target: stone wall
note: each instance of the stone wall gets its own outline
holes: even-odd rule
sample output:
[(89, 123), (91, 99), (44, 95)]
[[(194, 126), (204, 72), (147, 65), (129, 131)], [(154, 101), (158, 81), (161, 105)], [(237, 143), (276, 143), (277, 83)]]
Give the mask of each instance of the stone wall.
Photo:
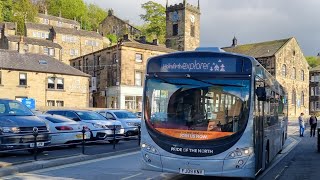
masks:
[(23, 71), (22, 73), (27, 73), (27, 86), (19, 86), (19, 75), (20, 71), (13, 71), (1, 69), (2, 79), (2, 83), (0, 86), (0, 92), (1, 90), (0, 98), (5, 98), (14, 99), (17, 97), (22, 97), (35, 98), (37, 108), (47, 106), (47, 100), (64, 101), (64, 107), (75, 107), (84, 108), (89, 106), (89, 78), (87, 77), (64, 75), (55, 74), (57, 78), (64, 78), (64, 90), (51, 90), (47, 89), (47, 78), (54, 76), (54, 74), (47, 73), (27, 72)]
[[(278, 81), (285, 87), (288, 93), (289, 117), (298, 117), (302, 111), (303, 112), (308, 115), (309, 113), (309, 66), (295, 38), (292, 38), (281, 50), (277, 52), (275, 56), (276, 60), (275, 59), (276, 65), (276, 72), (275, 76)], [(282, 68), (284, 64), (286, 67), (286, 74), (284, 77), (282, 74)], [(297, 100), (293, 101), (293, 92), (297, 93), (296, 94), (296, 99)], [(294, 70), (295, 69), (296, 75), (294, 78)], [(305, 96), (302, 101), (302, 96)], [(302, 78), (302, 73), (304, 77)]]

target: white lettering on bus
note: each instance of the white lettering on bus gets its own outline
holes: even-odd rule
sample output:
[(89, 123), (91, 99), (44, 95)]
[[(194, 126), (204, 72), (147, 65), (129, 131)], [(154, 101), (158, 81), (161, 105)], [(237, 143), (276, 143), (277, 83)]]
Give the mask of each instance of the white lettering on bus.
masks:
[[(162, 71), (171, 70), (186, 70), (190, 71), (195, 70), (209, 70), (210, 66), (211, 63), (200, 63), (196, 61), (198, 60), (194, 60), (194, 62), (190, 63), (172, 63), (162, 64), (161, 69)], [(214, 66), (214, 63), (213, 64)]]

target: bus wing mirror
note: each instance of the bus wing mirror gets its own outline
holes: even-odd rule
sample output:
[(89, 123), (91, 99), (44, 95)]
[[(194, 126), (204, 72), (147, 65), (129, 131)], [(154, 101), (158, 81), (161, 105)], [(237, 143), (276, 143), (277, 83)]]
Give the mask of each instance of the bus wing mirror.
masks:
[(257, 94), (258, 101), (266, 101), (267, 100), (266, 95), (266, 91), (265, 87), (257, 87), (256, 92), (256, 96)]

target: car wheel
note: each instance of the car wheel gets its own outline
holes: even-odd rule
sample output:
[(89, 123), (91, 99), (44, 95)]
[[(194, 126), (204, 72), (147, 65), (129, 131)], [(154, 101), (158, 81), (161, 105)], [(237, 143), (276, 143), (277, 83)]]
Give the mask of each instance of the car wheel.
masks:
[(126, 137), (133, 136), (133, 132), (129, 131), (127, 132), (126, 133)]
[(70, 148), (76, 148), (78, 144), (72, 144), (67, 146)]
[(115, 143), (116, 144), (121, 140), (108, 140), (111, 144)]

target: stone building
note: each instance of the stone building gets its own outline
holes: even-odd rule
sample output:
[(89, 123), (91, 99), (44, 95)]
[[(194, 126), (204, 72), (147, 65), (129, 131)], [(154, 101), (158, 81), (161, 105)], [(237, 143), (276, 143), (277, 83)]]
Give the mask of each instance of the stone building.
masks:
[(198, 0), (198, 6), (194, 6), (190, 4), (186, 3), (186, 0), (184, 0), (183, 3), (168, 6), (168, 0), (166, 7), (166, 44), (167, 48), (170, 48), (182, 51), (194, 50), (195, 48), (199, 47), (200, 43), (200, 5)]
[(34, 98), (36, 102), (36, 108), (38, 109), (49, 108), (54, 106), (65, 107), (73, 107), (84, 108), (89, 106), (89, 75), (82, 72), (51, 57), (45, 55), (35, 54), (5, 50), (0, 50), (0, 98), (7, 98), (20, 100), (23, 98)]
[(37, 20), (40, 24), (43, 24), (58, 27), (69, 28), (76, 29), (80, 29), (80, 23), (75, 20), (65, 19), (67, 18), (62, 18), (61, 15), (59, 17), (50, 15), (47, 14), (47, 12), (46, 10), (44, 14), (40, 13), (38, 13)]
[(134, 111), (141, 110), (143, 89), (143, 83), (147, 60), (153, 56), (173, 52), (175, 51), (158, 44), (158, 40), (155, 40), (151, 43), (146, 42), (144, 37), (138, 40), (130, 39), (128, 35), (125, 35), (122, 42), (121, 42), (116, 45), (70, 60), (70, 65), (92, 76), (91, 86), (90, 87), (92, 94), (92, 107), (101, 107), (114, 108), (129, 109)]
[(2, 37), (4, 35), (16, 35), (17, 28), (17, 24), (12, 22), (0, 22), (0, 37)]
[(126, 34), (129, 34), (129, 36), (137, 37), (141, 35), (141, 31), (139, 30), (128, 22), (129, 21), (125, 21), (114, 15), (114, 13), (112, 9), (111, 8), (108, 12), (108, 16), (99, 24), (99, 33), (103, 36), (105, 36), (109, 34), (114, 34), (118, 36), (116, 37), (121, 37)]
[(104, 41), (103, 37), (96, 32), (92, 31), (88, 31), (72, 28), (67, 28), (54, 26), (43, 24), (29, 23), (25, 23), (25, 27), (26, 37), (45, 40), (50, 41), (59, 45), (62, 47), (61, 54), (61, 59), (64, 63), (69, 64), (69, 60), (73, 58), (77, 57), (102, 49), (104, 46)]
[(310, 105), (310, 113), (318, 114), (316, 115), (319, 116), (320, 110), (320, 66), (318, 66), (313, 68), (310, 71), (310, 97), (309, 101)]
[(288, 94), (288, 101), (289, 117), (298, 117), (302, 111), (306, 114), (309, 114), (309, 66), (297, 41), (293, 36), (292, 38), (277, 40), (251, 44), (237, 45), (237, 39), (235, 38), (233, 39), (233, 43), (231, 47), (222, 48), (226, 51), (243, 54), (255, 57), (285, 88)]

